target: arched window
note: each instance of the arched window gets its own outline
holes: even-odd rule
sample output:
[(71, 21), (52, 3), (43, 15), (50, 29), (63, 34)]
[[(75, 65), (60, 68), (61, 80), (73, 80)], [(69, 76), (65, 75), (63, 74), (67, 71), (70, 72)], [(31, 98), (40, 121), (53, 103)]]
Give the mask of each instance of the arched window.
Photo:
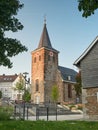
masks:
[(41, 61), (41, 55), (39, 55), (39, 61)]
[(68, 84), (68, 98), (72, 98), (72, 88), (71, 84)]
[(36, 83), (36, 91), (39, 91), (39, 80), (37, 78)]
[(53, 62), (55, 62), (55, 56), (53, 56)]
[(34, 63), (36, 63), (36, 57), (34, 57)]
[(50, 55), (48, 55), (48, 61), (50, 61)]

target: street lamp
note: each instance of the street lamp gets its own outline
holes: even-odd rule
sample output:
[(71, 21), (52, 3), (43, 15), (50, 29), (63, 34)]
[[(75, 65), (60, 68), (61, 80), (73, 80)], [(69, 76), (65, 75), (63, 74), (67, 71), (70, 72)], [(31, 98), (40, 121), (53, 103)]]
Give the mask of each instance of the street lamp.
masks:
[(29, 73), (28, 72), (24, 72), (23, 75), (23, 76), (25, 80), (26, 84), (30, 83), (30, 79), (29, 77), (27, 81), (27, 76)]
[[(25, 85), (24, 94), (26, 91), (26, 84), (30, 83), (29, 82), (29, 80), (27, 80), (27, 75), (30, 73), (25, 72), (24, 71), (23, 76), (25, 80)], [(23, 108), (23, 118), (25, 121), (25, 103), (24, 101)]]

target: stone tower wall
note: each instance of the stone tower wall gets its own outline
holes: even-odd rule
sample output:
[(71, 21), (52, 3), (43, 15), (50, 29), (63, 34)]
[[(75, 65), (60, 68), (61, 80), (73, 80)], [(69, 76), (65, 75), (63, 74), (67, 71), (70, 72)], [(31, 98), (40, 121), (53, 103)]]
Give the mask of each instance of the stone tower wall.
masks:
[[(31, 78), (32, 84), (32, 99), (35, 103), (36, 102), (36, 98), (38, 95), (39, 99), (39, 102), (44, 102), (44, 49), (42, 49), (32, 52), (32, 63), (31, 68), (32, 66), (31, 71), (31, 77), (32, 79)], [(37, 78), (39, 81), (39, 91), (36, 91), (36, 82)]]
[[(51, 95), (52, 87), (55, 83), (56, 85), (56, 75), (58, 67), (58, 53), (54, 51), (49, 49), (42, 48), (37, 50), (33, 52), (32, 53), (32, 73), (31, 71), (32, 77), (32, 100), (33, 100), (35, 104), (38, 97), (39, 102), (46, 102), (51, 101)], [(39, 81), (39, 91), (36, 91), (36, 82), (37, 78)]]
[(58, 66), (58, 53), (54, 51), (50, 50), (45, 50), (45, 73), (44, 71), (45, 75), (44, 74), (45, 78), (44, 76), (45, 80), (45, 102), (47, 102), (52, 101), (51, 96), (53, 84), (54, 86), (56, 83), (56, 77)]

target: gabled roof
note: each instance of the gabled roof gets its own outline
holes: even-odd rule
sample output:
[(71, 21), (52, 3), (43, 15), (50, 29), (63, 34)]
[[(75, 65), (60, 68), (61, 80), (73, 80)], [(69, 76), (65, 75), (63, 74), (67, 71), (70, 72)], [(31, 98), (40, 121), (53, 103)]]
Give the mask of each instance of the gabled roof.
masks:
[(12, 82), (19, 76), (17, 74), (13, 75), (8, 75), (2, 74), (4, 75), (0, 75), (0, 82)]
[(75, 78), (77, 74), (77, 72), (75, 70), (68, 68), (60, 66), (58, 66), (58, 70), (62, 73), (61, 74), (63, 81), (68, 82), (76, 82)]
[(98, 41), (98, 35), (94, 40), (88, 47), (82, 54), (74, 63), (74, 65), (78, 66), (79, 67), (80, 66), (80, 62), (89, 52)]

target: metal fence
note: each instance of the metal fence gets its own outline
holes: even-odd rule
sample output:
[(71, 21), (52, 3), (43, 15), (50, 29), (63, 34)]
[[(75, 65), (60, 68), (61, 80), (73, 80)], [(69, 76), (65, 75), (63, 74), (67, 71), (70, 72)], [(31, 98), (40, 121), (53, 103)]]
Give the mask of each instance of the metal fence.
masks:
[(47, 122), (49, 118), (49, 115), (55, 115), (57, 121), (57, 117), (58, 111), (57, 105), (53, 106), (55, 105), (48, 105), (42, 104), (44, 105), (40, 104), (42, 105), (37, 104), (27, 103), (15, 103), (14, 106), (14, 118), (17, 119), (18, 118), (19, 119), (23, 119), (23, 120), (27, 119), (28, 121), (28, 117), (32, 115), (31, 114), (29, 110), (30, 110), (35, 114), (32, 116), (36, 116), (36, 120), (39, 120), (39, 117), (42, 116), (46, 116)]

